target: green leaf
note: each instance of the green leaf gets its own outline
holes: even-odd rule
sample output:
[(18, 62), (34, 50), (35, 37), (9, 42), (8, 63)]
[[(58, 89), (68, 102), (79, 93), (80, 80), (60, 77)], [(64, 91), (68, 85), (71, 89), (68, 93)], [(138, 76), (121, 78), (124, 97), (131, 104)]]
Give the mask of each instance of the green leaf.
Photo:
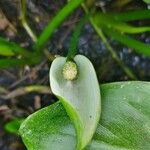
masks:
[(6, 41), (4, 39), (0, 38), (0, 55), (7, 56), (13, 56), (14, 54), (14, 53), (11, 46), (9, 45), (11, 44), (6, 43)]
[(143, 10), (135, 10), (122, 12), (116, 13), (111, 12), (110, 14), (108, 11), (107, 16), (111, 18), (113, 17), (115, 20), (120, 21), (124, 21), (122, 22), (127, 21), (133, 21), (138, 20), (149, 19), (150, 17), (150, 10), (145, 9)]
[(13, 67), (22, 66), (28, 63), (26, 60), (22, 59), (11, 59), (7, 58), (9, 59), (0, 59), (0, 69), (10, 68)]
[(14, 134), (18, 134), (18, 131), (22, 122), (26, 119), (23, 118), (17, 118), (13, 120), (7, 123), (6, 123), (4, 127), (6, 131)]
[(62, 72), (63, 67), (67, 59), (63, 57), (59, 57), (54, 60), (51, 67), (50, 72), (50, 81), (52, 92), (59, 98), (66, 110), (69, 116), (73, 122), (75, 126), (77, 134), (77, 149), (83, 149), (90, 141), (96, 129), (100, 116), (100, 93), (99, 86), (95, 71), (92, 64), (91, 63), (87, 58), (81, 55), (76, 55), (78, 56), (75, 56), (74, 60), (77, 65), (78, 71), (78, 75), (76, 80), (70, 81), (64, 79)]
[(10, 42), (0, 37), (0, 55), (7, 56), (12, 56), (20, 54), (21, 55), (25, 57), (29, 57), (31, 54), (31, 53), (27, 51), (27, 50), (12, 42)]
[(13, 56), (14, 54), (14, 53), (11, 48), (7, 46), (0, 43), (0, 55), (5, 56)]
[(116, 20), (115, 19), (111, 17), (106, 14), (102, 13), (97, 13), (94, 17), (94, 19), (97, 25), (106, 27), (110, 29), (113, 28), (111, 29), (115, 29), (122, 33), (136, 34), (137, 33), (149, 32), (150, 31), (150, 27), (146, 26), (140, 27), (135, 27), (123, 22)]
[(71, 38), (70, 46), (68, 51), (67, 60), (70, 60), (74, 58), (74, 57), (77, 53), (77, 47), (79, 38), (82, 28), (84, 25), (88, 20), (89, 15), (85, 15), (76, 26), (74, 30), (73, 34)]
[(145, 3), (150, 4), (150, 0), (143, 0)]
[[(102, 103), (102, 115), (96, 131), (92, 141), (84, 150), (148, 150), (150, 146), (150, 91), (150, 82), (136, 82), (127, 82), (113, 83), (101, 85)], [(54, 104), (39, 111), (28, 117), (22, 125), (21, 124), (20, 132), (24, 142), (28, 149), (29, 150), (75, 150), (76, 138), (74, 127), (61, 103), (58, 102)]]
[(52, 35), (57, 28), (70, 13), (74, 11), (72, 10), (74, 10), (85, 0), (70, 0), (57, 14), (48, 24), (43, 31), (37, 40), (36, 45), (35, 47), (37, 48), (35, 49), (42, 50), (43, 47)]
[(105, 28), (105, 30), (103, 27), (105, 33), (109, 36), (125, 45), (131, 48), (134, 48), (136, 52), (141, 53), (139, 54), (143, 54), (147, 56), (150, 56), (150, 45), (148, 44), (143, 43), (135, 39), (130, 37), (130, 36), (123, 34), (120, 33), (116, 31), (108, 29), (109, 28)]

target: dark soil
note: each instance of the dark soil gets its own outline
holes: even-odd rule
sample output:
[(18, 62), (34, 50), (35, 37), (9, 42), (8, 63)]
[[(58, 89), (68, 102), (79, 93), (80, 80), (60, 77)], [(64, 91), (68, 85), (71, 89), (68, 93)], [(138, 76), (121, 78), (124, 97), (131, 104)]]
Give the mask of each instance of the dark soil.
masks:
[[(30, 114), (41, 108), (54, 103), (57, 99), (51, 94), (44, 94), (33, 93), (20, 96), (15, 98), (5, 99), (0, 96), (0, 150), (21, 150), (25, 149), (25, 148), (21, 141), (20, 137), (9, 133), (4, 130), (4, 125), (8, 122), (14, 118), (19, 117), (19, 118), (26, 117)], [(86, 24), (83, 29), (79, 40), (78, 47), (78, 53), (82, 54), (88, 57), (93, 63), (96, 70), (99, 81), (102, 83), (117, 81), (129, 80), (129, 78), (112, 58), (110, 54), (93, 29), (90, 24)], [(2, 70), (0, 70), (0, 87), (6, 88), (4, 90), (11, 91), (17, 88), (27, 85), (36, 84), (49, 85), (49, 81), (48, 76), (49, 72), (50, 62), (45, 59), (39, 65), (31, 67), (26, 65), (24, 68), (13, 68)], [(19, 16), (19, 0), (0, 0), (0, 36), (11, 40), (21, 44), (23, 46), (32, 47), (33, 43), (29, 37), (26, 32), (22, 27), (20, 23)], [(54, 0), (27, 0), (28, 16), (29, 22), (33, 29), (38, 35), (42, 30), (47, 23), (57, 12), (64, 4), (65, 0), (58, 1)], [(128, 67), (132, 69), (137, 76), (139, 80), (143, 80), (150, 81), (150, 59), (144, 56), (140, 55), (136, 53), (131, 49), (129, 49), (114, 41), (110, 39), (110, 42), (114, 48), (117, 52), (120, 58)], [(72, 31), (76, 22), (79, 20), (83, 13), (82, 9), (78, 9), (63, 23), (55, 33), (53, 37), (47, 46), (50, 53), (55, 54), (66, 56), (68, 48)], [(112, 11), (116, 10), (121, 11), (128, 9), (139, 8), (137, 7), (148, 8), (142, 1), (139, 4), (139, 0), (135, 0), (132, 4), (124, 6), (115, 5), (109, 0), (97, 1), (95, 4), (98, 10), (102, 7), (107, 10)], [(150, 44), (150, 37), (148, 32), (136, 37), (145, 42)], [(141, 22), (136, 22), (137, 25)], [(150, 22), (144, 22), (148, 24)]]

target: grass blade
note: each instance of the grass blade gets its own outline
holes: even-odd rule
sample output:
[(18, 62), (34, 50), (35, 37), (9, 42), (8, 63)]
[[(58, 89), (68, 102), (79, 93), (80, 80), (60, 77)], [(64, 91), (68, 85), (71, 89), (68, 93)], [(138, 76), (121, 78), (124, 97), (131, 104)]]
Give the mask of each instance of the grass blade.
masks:
[(82, 0), (72, 0), (62, 8), (53, 19), (54, 20), (50, 21), (46, 27), (37, 40), (36, 44), (35, 48), (36, 46), (36, 50), (37, 48), (38, 50), (43, 48), (43, 47), (52, 35), (55, 30), (68, 15), (84, 1)]
[(124, 34), (122, 34), (116, 31), (111, 30), (107, 28), (105, 28), (104, 31), (106, 34), (116, 40), (129, 47), (135, 49), (135, 51), (141, 54), (143, 54), (147, 56), (150, 56), (150, 45), (143, 43), (128, 36)]
[(145, 3), (150, 4), (150, 0), (143, 0)]
[(111, 29), (112, 28), (117, 30), (123, 33), (127, 33), (132, 34), (141, 33), (150, 31), (150, 27), (145, 26), (143, 27), (135, 27), (128, 24), (114, 19), (106, 14), (102, 13), (99, 13), (95, 15), (94, 18), (95, 22), (100, 26), (103, 26)]
[(19, 54), (25, 57), (28, 57), (32, 54), (29, 52), (24, 48), (23, 48), (16, 44), (12, 42), (10, 42), (0, 37), (0, 55), (7, 56), (14, 56)]
[(20, 3), (21, 7), (20, 10), (21, 8), (20, 14), (20, 18), (23, 26), (26, 31), (34, 42), (36, 42), (37, 38), (35, 34), (32, 30), (29, 24), (28, 23), (26, 16), (27, 16), (26, 13), (27, 10), (26, 5), (26, 0), (21, 0)]
[(9, 133), (16, 134), (18, 134), (19, 131), (18, 131), (20, 127), (20, 126), (25, 119), (26, 118), (17, 118), (13, 119), (13, 120), (9, 122), (4, 125), (5, 130)]
[(25, 60), (19, 59), (0, 59), (0, 69), (11, 68), (11, 67), (22, 66), (26, 64), (27, 62)]
[(87, 20), (88, 22), (88, 15), (87, 15), (83, 17), (80, 21), (75, 28), (75, 29), (72, 36), (69, 49), (68, 51), (67, 60), (73, 59), (74, 57), (77, 53), (77, 45), (78, 41), (81, 31), (81, 30), (83, 26), (86, 22)]
[(4, 40), (0, 39), (0, 55), (5, 56), (14, 56), (15, 54), (12, 49), (10, 45), (5, 42)]
[(125, 12), (119, 13), (111, 13), (113, 12), (106, 14), (109, 16), (112, 18), (112, 16), (115, 20), (122, 21), (131, 21), (138, 20), (149, 19), (150, 17), (150, 10), (145, 10), (147, 9), (143, 10), (137, 10)]

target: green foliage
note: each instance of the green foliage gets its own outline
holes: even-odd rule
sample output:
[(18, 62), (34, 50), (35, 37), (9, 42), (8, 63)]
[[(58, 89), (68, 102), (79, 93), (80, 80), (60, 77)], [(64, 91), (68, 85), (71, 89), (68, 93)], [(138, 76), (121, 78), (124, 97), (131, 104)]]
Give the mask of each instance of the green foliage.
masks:
[(116, 31), (108, 29), (109, 28), (105, 28), (104, 31), (109, 37), (111, 36), (112, 38), (120, 42), (125, 45), (126, 45), (131, 48), (135, 49), (135, 51), (141, 54), (143, 54), (147, 56), (150, 56), (150, 46), (149, 44), (145, 44), (133, 38), (128, 36), (129, 35), (122, 34)]
[[(25, 0), (21, 0), (21, 17), (23, 26), (26, 30), (35, 43), (36, 46), (31, 50), (30, 51), (32, 52), (30, 52), (24, 48), (20, 47), (19, 45), (12, 42), (9, 42), (4, 39), (0, 38), (0, 55), (5, 56), (21, 56), (21, 59), (14, 59), (16, 58), (10, 59), (11, 58), (5, 59), (0, 59), (0, 68), (5, 68), (17, 66), (21, 66), (26, 64), (33, 65), (38, 63), (41, 61), (43, 54), (44, 56), (43, 47), (52, 35), (55, 30), (69, 14), (83, 2), (83, 0), (80, 0), (76, 1), (72, 0), (61, 9), (58, 13), (46, 27), (43, 31), (38, 39), (37, 40), (35, 35), (34, 33), (33, 33), (26, 20), (26, 6)], [(40, 49), (40, 52), (36, 51)], [(36, 43), (36, 39), (37, 41)], [(24, 59), (25, 58), (27, 59)]]
[(7, 123), (6, 123), (4, 127), (7, 132), (15, 134), (18, 134), (18, 131), (22, 122), (26, 119), (23, 118), (17, 118), (13, 120)]
[[(74, 1), (74, 0), (69, 1), (57, 14), (48, 24), (37, 39), (36, 35), (32, 32), (32, 31), (28, 24), (26, 20), (26, 4), (25, 0), (21, 0), (21, 14), (22, 24), (25, 29), (35, 43), (35, 47), (29, 51), (12, 42), (8, 42), (8, 41), (2, 38), (0, 38), (0, 54), (1, 56), (10, 57), (15, 57), (15, 58), (2, 59), (0, 62), (0, 68), (12, 67), (16, 65), (17, 66), (21, 66), (26, 64), (33, 65), (39, 63), (43, 57), (44, 53), (44, 51), (43, 53), (44, 46), (48, 41), (54, 32), (58, 27), (65, 19), (70, 14), (75, 10), (75, 8), (79, 7), (83, 0)], [(132, 11), (120, 13), (112, 13), (108, 12), (104, 13), (97, 13), (88, 17), (83, 18), (76, 27), (75, 29), (72, 37), (68, 55), (68, 59), (72, 59), (75, 55), (77, 51), (76, 50), (76, 46), (79, 38), (80, 32), (82, 27), (86, 21), (88, 19), (92, 18), (97, 25), (98, 26), (105, 31), (108, 29), (107, 35), (111, 36), (116, 40), (130, 47), (135, 49), (142, 54), (145, 54), (146, 56), (150, 56), (149, 47), (150, 46), (140, 42), (133, 39), (128, 36), (124, 35), (127, 34), (133, 34), (138, 33), (149, 32), (150, 31), (150, 27), (149, 26), (141, 27), (136, 27), (130, 24), (129, 21), (148, 19), (150, 18), (150, 10), (134, 10)], [(119, 38), (118, 39), (119, 35), (116, 37), (117, 34), (123, 34), (124, 32), (124, 34), (123, 38)], [(131, 39), (133, 43), (129, 42), (130, 38)], [(20, 55), (20, 59), (16, 58)], [(108, 31), (110, 31), (111, 29), (112, 33)], [(116, 31), (115, 36), (114, 35), (114, 31), (115, 33)], [(110, 33), (112, 34), (108, 34), (108, 32)], [(138, 42), (138, 47), (137, 45)]]
[(70, 0), (57, 14), (49, 23), (45, 28), (37, 40), (36, 45), (36, 49), (38, 49), (42, 50), (42, 49), (44, 45), (49, 39), (52, 35), (55, 30), (62, 22), (72, 11), (73, 13), (73, 10), (79, 6), (80, 6), (80, 4), (84, 1), (82, 0)]
[(95, 24), (99, 26), (109, 37), (111, 37), (129, 47), (134, 49), (141, 54), (143, 54), (147, 56), (150, 56), (150, 45), (148, 44), (143, 43), (133, 38), (126, 34), (135, 34), (139, 33), (148, 32), (150, 31), (150, 27), (136, 27), (132, 26), (128, 23), (122, 21), (128, 21), (140, 19), (150, 18), (150, 16), (145, 14), (150, 12), (149, 10), (139, 10), (141, 11), (128, 12), (130, 13), (126, 12), (122, 14), (120, 13), (119, 15), (106, 13), (96, 13), (96, 14), (93, 19), (94, 19)]
[(100, 116), (100, 93), (99, 86), (96, 75), (95, 71), (90, 61), (85, 57), (81, 55), (76, 55), (78, 56), (75, 56), (74, 60), (77, 65), (78, 72), (77, 79), (73, 81), (69, 81), (64, 79), (62, 72), (62, 69), (67, 59), (63, 57), (59, 57), (54, 60), (51, 67), (50, 72), (50, 82), (52, 91), (59, 99), (61, 101), (69, 116), (73, 122), (75, 126), (77, 134), (77, 150), (83, 149), (90, 141), (94, 133), (98, 123)]
[(110, 16), (108, 17), (113, 18), (118, 21), (124, 22), (131, 21), (140, 20), (149, 19), (150, 17), (150, 10), (143, 9), (145, 10), (134, 10), (130, 11), (132, 10), (125, 12), (118, 13), (114, 12), (110, 12), (112, 13), (108, 12), (107, 15), (108, 16)]
[[(67, 58), (59, 57), (52, 63), (52, 67), (50, 73), (50, 80), (53, 93), (57, 96), (60, 101), (29, 116), (23, 123), (20, 128), (21, 135), (25, 144), (29, 150), (47, 150), (51, 149), (62, 150), (79, 150), (83, 149), (90, 150), (97, 150), (101, 149), (106, 150), (135, 150), (148, 149), (150, 146), (149, 139), (150, 141), (150, 121), (149, 123), (150, 115), (149, 111), (150, 105), (150, 84), (145, 82), (124, 82), (101, 85), (101, 92), (100, 92), (95, 71), (89, 60), (80, 55), (75, 56), (76, 52), (76, 47), (82, 26), (83, 26), (86, 20), (83, 19), (76, 27), (72, 37), (69, 52)], [(150, 31), (150, 26), (139, 27), (133, 26), (129, 21), (148, 19), (150, 18), (150, 10), (138, 10), (136, 11), (132, 11), (120, 13), (112, 13), (108, 12), (104, 13), (96, 13), (88, 18), (93, 26), (101, 37), (103, 41), (110, 50), (111, 54), (130, 76), (134, 78), (134, 75), (130, 71), (119, 59), (105, 38), (102, 31), (110, 37), (134, 49), (138, 52), (147, 56), (150, 56), (150, 45), (135, 40), (131, 34), (137, 34)], [(27, 63), (31, 65), (36, 64), (40, 62), (44, 53), (42, 51), (45, 45), (51, 37), (54, 32), (58, 27), (76, 8), (80, 6), (83, 0), (72, 0), (67, 3), (48, 24), (37, 39), (26, 21), (26, 13), (25, 0), (21, 0), (22, 8), (22, 24), (32, 39), (35, 43), (34, 48), (29, 51), (12, 42), (8, 42), (7, 40), (0, 38), (0, 55), (7, 58), (0, 59), (0, 68), (25, 65)], [(63, 78), (62, 69), (67, 59), (71, 59), (76, 62), (78, 70), (77, 78), (72, 81), (68, 81)], [(22, 120), (17, 119), (5, 125), (5, 129), (12, 133), (17, 133), (19, 127)], [(42, 87), (29, 87), (26, 91), (38, 90)], [(85, 10), (87, 14), (90, 13), (87, 8)], [(150, 2), (147, 0), (143, 0), (148, 3)], [(102, 107), (102, 116), (101, 113), (101, 105)]]
[[(1, 69), (6, 68), (18, 66), (22, 66), (26, 64), (32, 65), (38, 63), (39, 63), (40, 59), (41, 59), (41, 55), (37, 54), (39, 53), (30, 52), (26, 49), (21, 47), (17, 44), (13, 42), (9, 42), (6, 40), (2, 38), (0, 38), (0, 54), (1, 56), (5, 56), (5, 58), (1, 58), (0, 61), (0, 67)], [(20, 56), (20, 59), (16, 57)]]
[(89, 15), (85, 15), (76, 26), (74, 30), (73, 34), (71, 38), (70, 46), (68, 51), (67, 60), (73, 59), (74, 57), (77, 53), (77, 49), (78, 41), (81, 31), (82, 28), (84, 24), (88, 21)]
[(110, 18), (112, 17), (111, 16), (103, 13), (98, 13), (94, 16), (95, 18), (95, 22), (98, 24), (103, 27), (104, 26), (105, 26), (110, 29), (115, 29), (122, 33), (128, 33), (130, 34), (141, 33), (150, 31), (150, 27), (135, 27), (123, 22), (119, 21), (113, 18), (115, 17)]
[(0, 55), (5, 56), (13, 56), (14, 54), (14, 53), (11, 47), (10, 43), (8, 43), (1, 38), (0, 39)]
[(19, 54), (25, 57), (28, 57), (30, 54), (27, 50), (19, 46), (19, 45), (12, 42), (8, 42), (8, 41), (2, 38), (0, 38), (0, 55), (6, 56), (10, 56), (19, 55)]
[(5, 59), (0, 59), (0, 68), (3, 69), (12, 67), (21, 66), (25, 65), (26, 64), (26, 60), (20, 59), (13, 59), (7, 58)]
[[(150, 104), (150, 83), (146, 82), (121, 82), (119, 83), (113, 83), (101, 85), (102, 109), (102, 115), (98, 125), (94, 136), (91, 142), (85, 149), (86, 150), (141, 150), (148, 150), (150, 146), (150, 141), (149, 143), (150, 135), (150, 110), (149, 112)], [(21, 126), (20, 131), (22, 137), (25, 144), (29, 150), (47, 150), (51, 149), (60, 150), (75, 150), (76, 140), (76, 135), (74, 127), (61, 103), (58, 102), (41, 110), (28, 117), (25, 121)]]
[(150, 0), (143, 0), (145, 3), (150, 4)]

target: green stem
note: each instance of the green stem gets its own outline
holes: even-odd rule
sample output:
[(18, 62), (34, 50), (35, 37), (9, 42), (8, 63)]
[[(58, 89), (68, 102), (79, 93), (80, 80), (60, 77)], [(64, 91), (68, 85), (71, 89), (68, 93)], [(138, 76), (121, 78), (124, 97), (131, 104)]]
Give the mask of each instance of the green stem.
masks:
[[(97, 25), (94, 21), (92, 17), (89, 18), (89, 19), (92, 25), (99, 36), (102, 40), (104, 44), (105, 44), (110, 53), (112, 57), (119, 65), (124, 71), (128, 76), (129, 77), (132, 79), (136, 80), (137, 79), (136, 75), (132, 72), (132, 70), (125, 65), (120, 59), (115, 51), (108, 42), (106, 37), (105, 36), (102, 31)], [(90, 13), (89, 12), (85, 5), (84, 4), (82, 5), (86, 13)]]
[(27, 58), (15, 59), (17, 58), (10, 58), (0, 59), (0, 69), (2, 69), (14, 67), (19, 67), (23, 66), (27, 64), (29, 65), (33, 65), (38, 64), (41, 60), (42, 58), (38, 55), (34, 53), (30, 54)]
[(67, 60), (68, 61), (69, 60), (73, 60), (75, 55), (77, 54), (77, 47), (78, 41), (82, 28), (84, 25), (88, 20), (89, 15), (85, 15), (76, 26), (74, 30), (73, 34), (71, 38), (70, 46), (68, 51)]
[(35, 44), (36, 49), (41, 50), (42, 50), (43, 47), (47, 42), (52, 35), (55, 30), (62, 22), (67, 16), (83, 2), (83, 0), (72, 0), (62, 8), (53, 19), (54, 20), (50, 21), (39, 37), (37, 40), (36, 45)]
[(26, 18), (22, 19), (22, 24), (25, 29), (33, 41), (36, 42), (37, 41), (37, 37), (36, 36), (33, 32), (29, 25), (25, 19)]
[[(26, 4), (26, 0), (21, 0), (21, 21), (23, 26), (31, 38), (34, 42), (37, 42), (37, 37), (32, 30), (28, 23), (26, 16), (26, 9), (27, 11)], [(37, 61), (38, 64), (42, 58), (43, 52), (42, 54), (40, 50), (39, 52), (37, 52), (34, 54), (33, 55), (34, 59), (33, 62), (35, 65)], [(49, 59), (47, 60), (53, 61), (55, 57), (53, 56), (55, 55), (50, 54), (47, 49), (44, 49), (44, 52), (45, 56)]]
[(26, 0), (21, 0), (21, 21), (23, 26), (33, 41), (36, 42), (37, 41), (37, 37), (36, 36), (29, 25), (27, 20), (26, 17)]

